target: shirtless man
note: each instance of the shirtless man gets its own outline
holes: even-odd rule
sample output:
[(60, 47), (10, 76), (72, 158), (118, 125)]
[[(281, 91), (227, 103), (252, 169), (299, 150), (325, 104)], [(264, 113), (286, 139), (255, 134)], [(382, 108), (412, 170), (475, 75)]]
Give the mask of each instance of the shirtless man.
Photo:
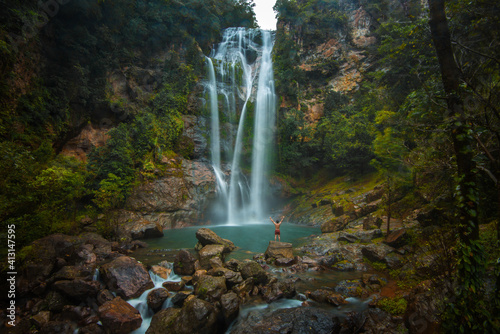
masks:
[(275, 240), (276, 242), (276, 237), (278, 237), (278, 240), (281, 241), (280, 238), (280, 226), (284, 219), (284, 216), (282, 216), (280, 220), (277, 222), (276, 222), (270, 217), (269, 217), (271, 221), (272, 221), (275, 226)]

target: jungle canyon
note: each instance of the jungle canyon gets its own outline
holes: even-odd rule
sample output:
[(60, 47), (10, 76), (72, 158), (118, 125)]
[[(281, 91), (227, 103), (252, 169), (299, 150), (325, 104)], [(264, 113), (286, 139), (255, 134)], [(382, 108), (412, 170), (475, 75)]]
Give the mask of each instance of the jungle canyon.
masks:
[[(33, 2), (4, 0), (0, 17), (0, 202), (2, 274), (0, 333), (299, 333), (313, 330), (318, 333), (496, 333), (500, 332), (500, 202), (499, 117), (498, 106), (500, 6), (493, 0), (277, 0), (274, 8), (278, 21), (276, 31), (258, 30), (251, 0), (108, 1), (82, 0)], [(280, 242), (272, 241), (273, 226), (268, 217), (285, 216)]]

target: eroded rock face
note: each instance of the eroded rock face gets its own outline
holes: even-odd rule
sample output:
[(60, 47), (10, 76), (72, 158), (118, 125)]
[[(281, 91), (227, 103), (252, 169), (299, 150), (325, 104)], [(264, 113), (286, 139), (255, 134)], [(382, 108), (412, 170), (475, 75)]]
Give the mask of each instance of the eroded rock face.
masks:
[(164, 228), (172, 228), (192, 225), (202, 220), (205, 209), (215, 197), (215, 178), (211, 166), (205, 162), (176, 158), (164, 161), (167, 170), (166, 175), (160, 178), (135, 187), (126, 202), (125, 209), (118, 211), (119, 233), (122, 237), (129, 237), (138, 230), (138, 226), (152, 224), (153, 230), (156, 224)]
[(142, 322), (141, 314), (129, 304), (119, 297), (116, 298), (103, 304), (103, 305), (99, 307), (99, 316), (105, 328), (111, 333), (117, 334), (128, 333), (140, 327)]
[(109, 288), (110, 290), (115, 292), (120, 296), (126, 299), (137, 298), (146, 290), (155, 287), (145, 267), (136, 260), (126, 256), (122, 256), (108, 263), (101, 266), (101, 275), (103, 280)]

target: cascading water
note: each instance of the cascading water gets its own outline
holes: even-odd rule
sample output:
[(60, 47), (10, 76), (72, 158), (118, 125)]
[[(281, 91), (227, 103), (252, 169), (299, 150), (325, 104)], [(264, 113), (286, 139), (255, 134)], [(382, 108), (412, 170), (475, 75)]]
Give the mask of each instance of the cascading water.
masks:
[[(256, 221), (263, 218), (266, 213), (266, 188), (270, 166), (270, 151), (272, 147), (275, 123), (276, 101), (271, 54), (273, 46), (273, 37), (271, 32), (254, 29), (231, 28), (224, 31), (223, 40), (207, 59), (209, 79), (207, 85), (210, 100), (211, 128), (211, 154), (212, 164), (217, 181), (217, 186), (225, 212), (225, 218), (228, 224), (239, 224), (243, 221)], [(237, 124), (236, 134), (227, 130), (224, 138), (226, 143), (224, 153), (230, 169), (229, 181), (225, 179), (221, 169), (221, 134), (219, 118), (224, 118), (228, 123)], [(250, 185), (241, 169), (243, 164), (249, 165), (248, 160), (251, 147), (251, 158)], [(218, 96), (221, 96), (221, 104), (224, 110), (219, 110)], [(248, 124), (252, 117), (254, 124)], [(248, 108), (253, 103), (254, 108)]]

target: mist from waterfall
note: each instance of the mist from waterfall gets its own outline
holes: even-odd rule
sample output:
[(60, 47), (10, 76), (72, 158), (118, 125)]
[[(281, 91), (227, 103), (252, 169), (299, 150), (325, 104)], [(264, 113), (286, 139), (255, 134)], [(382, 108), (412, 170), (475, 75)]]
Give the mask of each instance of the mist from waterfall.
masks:
[[(267, 213), (269, 174), (275, 124), (276, 102), (272, 62), (273, 34), (269, 31), (240, 28), (229, 28), (224, 31), (223, 40), (212, 52), (206, 62), (208, 70), (208, 78), (206, 88), (210, 111), (210, 137), (211, 161), (217, 181), (217, 189), (220, 203), (218, 215), (230, 225), (237, 225), (246, 222), (262, 220)], [(251, 149), (251, 163), (247, 160)], [(247, 172), (243, 172), (242, 167), (246, 167)], [(227, 163), (222, 169), (224, 159)], [(227, 126), (221, 126), (224, 120)], [(232, 127), (238, 125), (234, 132)]]

